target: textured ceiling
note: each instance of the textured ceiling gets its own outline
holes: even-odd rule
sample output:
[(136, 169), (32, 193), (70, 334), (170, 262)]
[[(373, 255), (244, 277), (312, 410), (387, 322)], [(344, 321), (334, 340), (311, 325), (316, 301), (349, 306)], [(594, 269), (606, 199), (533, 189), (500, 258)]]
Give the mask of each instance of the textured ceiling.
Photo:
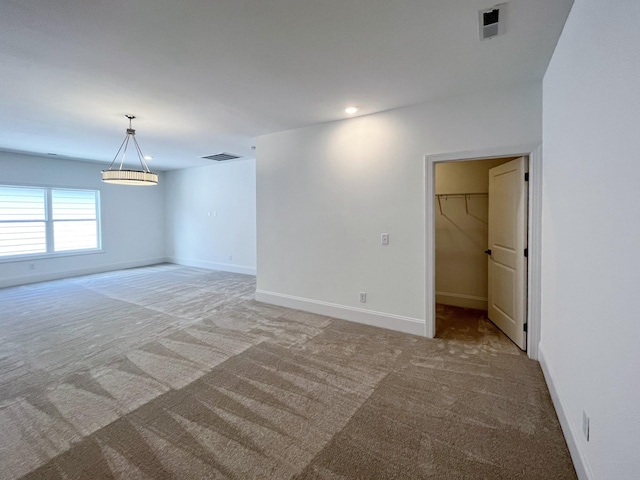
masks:
[(478, 11), (496, 3), (482, 0), (313, 0), (109, 0), (2, 0), (0, 7), (0, 149), (110, 162), (125, 134), (127, 112), (137, 116), (133, 126), (144, 154), (153, 155), (152, 169), (165, 170), (213, 163), (199, 157), (224, 151), (252, 157), (255, 136), (345, 118), (344, 106), (357, 103), (362, 115), (452, 95), (485, 91), (542, 78), (573, 0), (513, 0), (507, 4), (505, 36), (479, 42)]

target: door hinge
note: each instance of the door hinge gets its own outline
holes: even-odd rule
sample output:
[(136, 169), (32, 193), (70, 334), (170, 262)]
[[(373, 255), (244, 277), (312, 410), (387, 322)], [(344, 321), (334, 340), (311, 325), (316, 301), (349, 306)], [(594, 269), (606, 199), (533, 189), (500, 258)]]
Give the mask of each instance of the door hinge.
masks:
[(528, 248), (525, 248), (524, 251), (524, 256), (528, 258)]
[(528, 332), (528, 323), (525, 323), (524, 322), (523, 327), (524, 332)]
[(524, 175), (524, 179), (527, 183), (529, 180), (529, 173), (527, 172), (526, 171)]
[(487, 251), (486, 249), (484, 253), (488, 255), (491, 255), (492, 253), (491, 249), (488, 249)]

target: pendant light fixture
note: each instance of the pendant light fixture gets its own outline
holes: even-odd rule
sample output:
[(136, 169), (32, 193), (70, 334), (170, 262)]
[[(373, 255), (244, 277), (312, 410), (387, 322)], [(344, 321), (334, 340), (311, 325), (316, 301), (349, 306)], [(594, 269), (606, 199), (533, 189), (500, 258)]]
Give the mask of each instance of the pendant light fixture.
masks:
[[(107, 170), (102, 170), (102, 181), (106, 183), (129, 185), (158, 185), (158, 174), (150, 171), (135, 137), (135, 130), (132, 128), (131, 123), (135, 116), (128, 114), (124, 116), (129, 119), (129, 127), (126, 132), (126, 136), (114, 158)], [(129, 143), (132, 139), (142, 170), (123, 169)], [(113, 167), (122, 151), (118, 169)]]

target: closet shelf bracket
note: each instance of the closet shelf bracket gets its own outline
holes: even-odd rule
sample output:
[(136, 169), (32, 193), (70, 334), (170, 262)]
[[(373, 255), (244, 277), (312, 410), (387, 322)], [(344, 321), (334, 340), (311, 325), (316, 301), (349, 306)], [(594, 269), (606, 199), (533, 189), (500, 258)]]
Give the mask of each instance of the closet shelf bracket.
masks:
[(441, 215), (443, 215), (442, 207), (441, 202), (441, 198), (444, 197), (446, 201), (450, 197), (458, 198), (463, 197), (465, 201), (465, 208), (466, 214), (470, 214), (469, 212), (469, 208), (468, 204), (469, 200), (473, 197), (484, 197), (488, 196), (488, 193), (457, 193), (453, 194), (435, 194), (438, 201), (439, 210)]

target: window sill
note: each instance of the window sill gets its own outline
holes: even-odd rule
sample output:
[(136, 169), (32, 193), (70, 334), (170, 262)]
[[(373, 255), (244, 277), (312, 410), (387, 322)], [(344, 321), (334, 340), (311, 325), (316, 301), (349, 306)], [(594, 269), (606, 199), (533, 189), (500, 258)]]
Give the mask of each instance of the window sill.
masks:
[(102, 254), (106, 252), (102, 249), (94, 249), (92, 250), (68, 251), (53, 253), (32, 254), (16, 256), (0, 257), (0, 264), (7, 263), (17, 263), (24, 262), (24, 263), (32, 261), (75, 256)]

